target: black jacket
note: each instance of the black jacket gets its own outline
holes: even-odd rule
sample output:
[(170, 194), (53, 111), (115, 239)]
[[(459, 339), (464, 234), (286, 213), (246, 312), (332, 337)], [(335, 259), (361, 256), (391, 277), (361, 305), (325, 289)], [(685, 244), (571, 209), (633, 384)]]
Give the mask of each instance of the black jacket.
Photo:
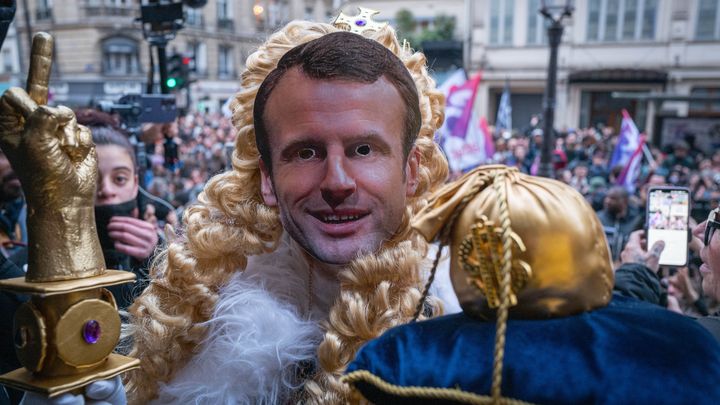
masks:
[[(15, 313), (21, 304), (27, 300), (26, 296), (18, 295), (5, 291), (0, 291), (0, 373), (5, 373), (21, 367), (20, 363), (15, 352), (13, 337), (13, 321)], [(6, 279), (20, 277), (24, 277), (25, 273), (11, 261), (0, 254), (0, 279)], [(21, 400), (23, 393), (19, 391), (8, 389), (4, 390), (0, 389), (0, 404), (16, 404)]]
[[(640, 300), (662, 306), (667, 306), (667, 294), (665, 290), (661, 285), (659, 277), (644, 265), (636, 263), (624, 264), (615, 272), (615, 280), (614, 293), (628, 297), (633, 297)], [(716, 338), (720, 343), (720, 316), (708, 316), (695, 319)]]

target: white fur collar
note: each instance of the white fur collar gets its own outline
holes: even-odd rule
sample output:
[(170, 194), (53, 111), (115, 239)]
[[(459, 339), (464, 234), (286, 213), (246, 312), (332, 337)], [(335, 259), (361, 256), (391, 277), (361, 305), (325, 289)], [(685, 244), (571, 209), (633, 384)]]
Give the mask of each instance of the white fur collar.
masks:
[[(297, 375), (297, 363), (315, 364), (316, 350), (323, 336), (318, 321), (327, 317), (331, 305), (339, 294), (339, 284), (323, 271), (313, 271), (313, 282), (309, 284), (310, 267), (299, 247), (287, 237), (283, 237), (277, 251), (264, 255), (250, 257), (245, 271), (236, 273), (222, 290), (212, 318), (204, 324), (208, 329), (207, 337), (188, 363), (175, 376), (171, 382), (160, 385), (154, 404), (276, 404), (290, 402), (302, 384)], [(431, 293), (443, 300), (445, 313), (459, 312), (460, 308), (450, 283), (448, 254), (444, 252)], [(436, 250), (431, 248), (424, 269), (429, 270)], [(312, 299), (308, 298), (310, 284), (312, 284)]]
[(314, 364), (317, 348), (322, 338), (322, 333), (315, 317), (321, 312), (319, 308), (308, 309), (308, 266), (301, 253), (283, 238), (281, 245), (274, 253), (249, 258), (247, 270), (236, 274), (222, 290), (212, 318), (204, 324), (208, 329), (207, 337), (197, 352), (171, 382), (160, 386), (157, 399), (152, 403), (215, 404), (276, 404), (289, 402), (302, 384), (297, 375), (297, 363)]

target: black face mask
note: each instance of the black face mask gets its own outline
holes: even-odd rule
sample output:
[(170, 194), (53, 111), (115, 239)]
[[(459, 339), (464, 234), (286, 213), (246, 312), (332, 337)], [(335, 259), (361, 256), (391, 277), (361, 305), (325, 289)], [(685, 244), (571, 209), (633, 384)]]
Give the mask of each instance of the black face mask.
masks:
[(123, 203), (111, 205), (95, 206), (95, 219), (97, 231), (103, 252), (107, 268), (121, 270), (130, 270), (130, 257), (122, 253), (116, 251), (114, 247), (114, 240), (108, 234), (108, 225), (112, 216), (120, 216), (131, 217), (133, 212), (137, 207), (137, 202), (135, 198)]

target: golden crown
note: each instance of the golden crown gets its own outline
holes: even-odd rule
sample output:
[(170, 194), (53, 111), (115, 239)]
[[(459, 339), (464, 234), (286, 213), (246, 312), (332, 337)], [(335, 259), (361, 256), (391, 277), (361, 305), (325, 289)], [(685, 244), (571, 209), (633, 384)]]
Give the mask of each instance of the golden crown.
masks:
[(340, 13), (333, 23), (334, 26), (343, 30), (352, 32), (362, 34), (378, 31), (388, 25), (387, 21), (382, 23), (373, 20), (373, 16), (380, 13), (378, 11), (362, 7), (358, 7), (359, 11), (357, 15), (351, 16), (346, 14), (341, 11)]

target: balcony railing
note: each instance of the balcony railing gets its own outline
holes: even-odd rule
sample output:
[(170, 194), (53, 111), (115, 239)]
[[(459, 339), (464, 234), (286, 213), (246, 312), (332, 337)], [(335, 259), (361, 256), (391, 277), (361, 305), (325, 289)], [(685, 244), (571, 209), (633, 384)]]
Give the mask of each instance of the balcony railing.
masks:
[(185, 26), (192, 28), (203, 29), (205, 25), (204, 22), (204, 17), (203, 15), (193, 14), (188, 13), (186, 16)]
[(218, 30), (229, 31), (234, 31), (234, 20), (233, 20), (229, 18), (218, 18), (217, 22)]
[(125, 4), (127, 5), (108, 3), (110, 4), (103, 4), (103, 2), (95, 0), (87, 0), (83, 6), (84, 12), (86, 17), (107, 17), (105, 16), (114, 17), (118, 16), (127, 17), (135, 17), (139, 12), (139, 7), (135, 4)]
[(237, 75), (235, 69), (231, 68), (220, 68), (218, 71), (218, 79), (226, 79), (224, 80), (231, 79), (235, 79)]
[(39, 21), (47, 20), (51, 20), (53, 16), (52, 11), (51, 9), (47, 8), (37, 8), (35, 14), (36, 20)]

